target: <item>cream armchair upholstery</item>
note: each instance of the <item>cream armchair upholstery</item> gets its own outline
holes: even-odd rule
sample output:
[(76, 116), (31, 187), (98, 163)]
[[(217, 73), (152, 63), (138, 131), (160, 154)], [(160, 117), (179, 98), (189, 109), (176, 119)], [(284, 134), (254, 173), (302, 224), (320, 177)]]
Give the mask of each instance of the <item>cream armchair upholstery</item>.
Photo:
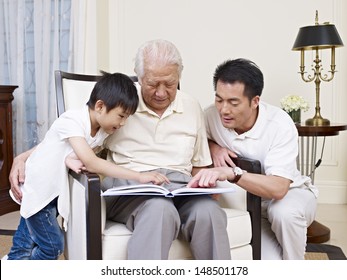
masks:
[[(98, 175), (86, 172), (79, 174), (69, 171), (71, 210), (68, 229), (65, 235), (65, 258), (81, 260), (86, 259), (127, 259), (127, 243), (132, 233), (122, 224), (106, 220), (105, 207), (105, 201), (100, 195), (101, 191), (100, 187), (101, 183)], [(235, 185), (237, 191), (234, 193), (224, 194), (220, 197), (220, 202), (228, 217), (227, 227), (232, 259), (246, 260), (255, 259), (260, 259), (260, 198), (245, 191)], [(66, 110), (83, 106), (89, 98), (90, 93), (99, 76), (83, 75), (55, 71), (58, 115), (62, 114)], [(169, 255), (169, 259), (192, 259), (188, 243), (178, 239), (173, 242)], [(249, 172), (260, 173), (259, 161), (241, 160), (237, 165)], [(223, 184), (231, 184), (227, 182), (219, 182)], [(134, 81), (137, 77), (132, 77)]]

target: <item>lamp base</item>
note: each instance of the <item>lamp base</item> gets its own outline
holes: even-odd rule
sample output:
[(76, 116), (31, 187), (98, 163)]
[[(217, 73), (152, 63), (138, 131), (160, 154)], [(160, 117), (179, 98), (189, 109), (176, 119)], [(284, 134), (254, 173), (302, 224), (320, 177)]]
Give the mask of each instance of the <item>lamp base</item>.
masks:
[(307, 119), (305, 122), (306, 125), (311, 126), (328, 126), (330, 125), (330, 121), (327, 119), (325, 119), (321, 117), (315, 117), (313, 118)]

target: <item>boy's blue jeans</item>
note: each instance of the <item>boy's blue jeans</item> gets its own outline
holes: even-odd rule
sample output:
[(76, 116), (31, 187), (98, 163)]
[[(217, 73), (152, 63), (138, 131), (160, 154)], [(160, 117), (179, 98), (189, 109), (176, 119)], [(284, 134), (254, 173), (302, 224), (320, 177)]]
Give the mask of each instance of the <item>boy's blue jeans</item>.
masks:
[(13, 238), (13, 244), (8, 256), (8, 260), (56, 260), (63, 253), (64, 247), (64, 236), (57, 220), (58, 213), (57, 208), (57, 197), (45, 207), (37, 213), (27, 219), (21, 217), (19, 225)]

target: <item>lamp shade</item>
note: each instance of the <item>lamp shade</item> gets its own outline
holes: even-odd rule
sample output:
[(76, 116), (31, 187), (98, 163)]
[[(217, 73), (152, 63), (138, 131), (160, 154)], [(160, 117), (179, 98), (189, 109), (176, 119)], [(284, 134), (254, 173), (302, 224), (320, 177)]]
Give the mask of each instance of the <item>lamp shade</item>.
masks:
[(303, 49), (307, 50), (318, 49), (324, 49), (334, 47), (339, 47), (343, 46), (343, 43), (334, 24), (329, 24), (317, 25), (301, 27), (298, 34), (294, 44), (292, 50), (301, 50)]

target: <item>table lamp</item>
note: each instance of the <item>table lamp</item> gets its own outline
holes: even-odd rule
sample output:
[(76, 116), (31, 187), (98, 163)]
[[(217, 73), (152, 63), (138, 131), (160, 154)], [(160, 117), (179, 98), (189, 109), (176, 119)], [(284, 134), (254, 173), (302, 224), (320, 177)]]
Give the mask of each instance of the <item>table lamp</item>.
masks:
[[(318, 12), (316, 10), (315, 25), (302, 27), (300, 29), (292, 49), (296, 51), (301, 51), (301, 57), (300, 72), (303, 81), (308, 82), (314, 81), (316, 86), (316, 97), (315, 114), (313, 118), (308, 119), (305, 123), (306, 125), (319, 126), (330, 125), (330, 121), (322, 117), (320, 111), (320, 85), (321, 81), (328, 82), (334, 78), (335, 68), (335, 48), (343, 46), (343, 43), (336, 29), (335, 25), (328, 23), (318, 24)], [(322, 68), (321, 61), (318, 51), (322, 49), (331, 49), (331, 56), (330, 75), (322, 74)], [(316, 65), (312, 68), (313, 74), (305, 76), (305, 55), (306, 50), (315, 50), (315, 58), (313, 61)]]

